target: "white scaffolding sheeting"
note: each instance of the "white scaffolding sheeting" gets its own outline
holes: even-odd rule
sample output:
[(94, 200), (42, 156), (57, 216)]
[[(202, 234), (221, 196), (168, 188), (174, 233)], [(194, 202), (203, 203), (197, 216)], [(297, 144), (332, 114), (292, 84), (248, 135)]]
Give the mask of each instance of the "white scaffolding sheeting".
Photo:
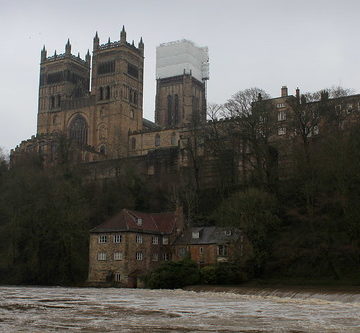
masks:
[(200, 81), (209, 79), (209, 64), (208, 47), (198, 47), (191, 41), (183, 39), (178, 41), (161, 44), (161, 45), (157, 47), (156, 54), (156, 77), (161, 79), (184, 74), (190, 74)]

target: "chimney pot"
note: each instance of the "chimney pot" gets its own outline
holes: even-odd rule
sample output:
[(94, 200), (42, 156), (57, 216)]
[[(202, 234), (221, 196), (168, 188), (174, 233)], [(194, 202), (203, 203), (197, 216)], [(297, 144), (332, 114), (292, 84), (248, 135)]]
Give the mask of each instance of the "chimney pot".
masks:
[(281, 97), (287, 97), (288, 95), (288, 90), (287, 86), (282, 86), (281, 91)]

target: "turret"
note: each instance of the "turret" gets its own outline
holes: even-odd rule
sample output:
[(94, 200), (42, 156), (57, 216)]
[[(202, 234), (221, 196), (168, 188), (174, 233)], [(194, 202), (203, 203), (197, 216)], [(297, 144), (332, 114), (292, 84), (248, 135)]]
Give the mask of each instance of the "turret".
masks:
[(122, 32), (121, 30), (120, 37), (120, 43), (125, 44), (126, 42), (126, 33), (124, 25), (123, 24)]
[(66, 44), (65, 47), (65, 54), (67, 55), (71, 55), (71, 45), (69, 39), (68, 39)]
[(85, 60), (88, 67), (90, 67), (91, 60), (91, 56), (89, 50), (89, 48), (85, 57)]
[(97, 50), (99, 47), (99, 39), (97, 31), (96, 34), (93, 40), (93, 50)]
[(47, 52), (45, 48), (45, 45), (44, 45), (42, 50), (41, 53), (41, 62), (45, 61), (47, 57)]
[(144, 45), (142, 37), (141, 38), (138, 44), (138, 48), (142, 51), (143, 54), (144, 49)]

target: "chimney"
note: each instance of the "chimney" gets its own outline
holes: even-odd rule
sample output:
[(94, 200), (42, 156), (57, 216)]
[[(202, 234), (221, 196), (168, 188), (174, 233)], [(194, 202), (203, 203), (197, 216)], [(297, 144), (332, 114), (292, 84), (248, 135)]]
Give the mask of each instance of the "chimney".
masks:
[(299, 104), (300, 102), (300, 90), (297, 86), (296, 93), (296, 99)]
[(175, 221), (176, 233), (178, 234), (182, 233), (185, 227), (185, 218), (183, 212), (183, 208), (178, 201), (176, 204), (175, 217)]
[(281, 97), (287, 97), (288, 95), (288, 90), (287, 86), (282, 86), (281, 91)]

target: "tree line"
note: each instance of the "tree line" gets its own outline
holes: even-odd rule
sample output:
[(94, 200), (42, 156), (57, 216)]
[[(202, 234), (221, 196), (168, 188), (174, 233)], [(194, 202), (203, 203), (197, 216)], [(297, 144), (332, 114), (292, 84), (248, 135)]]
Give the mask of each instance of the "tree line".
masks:
[[(330, 89), (289, 99), (286, 109), (291, 110), (286, 115), (286, 135), (278, 136), (278, 116), (275, 106), (269, 102), (269, 95), (261, 89), (251, 88), (237, 93), (223, 105), (208, 105), (209, 122), (204, 126), (194, 123), (184, 147), (188, 160), (186, 172), (180, 171), (177, 183), (165, 188), (156, 187), (129, 168), (112, 180), (90, 182), (85, 169), (70, 163), (66, 153), (62, 152), (61, 164), (45, 169), (40, 156), (29, 154), (10, 169), (4, 156), (0, 156), (0, 283), (52, 284), (79, 284), (86, 280), (88, 268), (88, 244), (89, 230), (124, 208), (153, 212), (174, 209), (175, 203), (182, 203), (189, 225), (207, 225), (234, 226), (242, 229), (252, 243), (253, 253), (245, 267), (238, 267), (235, 262), (230, 263), (230, 268), (220, 267), (207, 268), (202, 273), (201, 281), (240, 281), (238, 270), (246, 269), (248, 278), (272, 279), (286, 279), (300, 281), (323, 280), (359, 282), (360, 252), (360, 209), (357, 203), (360, 198), (360, 128), (358, 104), (346, 98), (352, 91), (344, 89)], [(210, 184), (203, 181), (210, 164), (213, 177)], [(236, 278), (226, 278), (222, 273), (227, 270)], [(172, 267), (177, 271), (181, 264)]]

